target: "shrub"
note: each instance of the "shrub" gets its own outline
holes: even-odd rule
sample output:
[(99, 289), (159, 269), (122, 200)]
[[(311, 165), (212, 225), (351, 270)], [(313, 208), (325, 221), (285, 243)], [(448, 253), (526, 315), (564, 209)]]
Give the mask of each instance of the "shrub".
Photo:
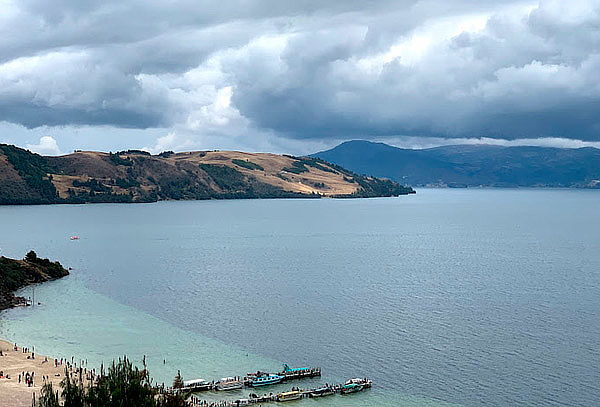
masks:
[(118, 178), (115, 180), (115, 184), (121, 188), (125, 189), (133, 187), (139, 187), (140, 183), (136, 180), (132, 178), (126, 178), (128, 179), (122, 178)]
[(114, 154), (113, 153), (109, 153), (109, 158), (111, 162), (115, 165), (131, 166), (133, 165), (133, 161), (131, 159), (127, 158), (122, 158), (118, 153)]
[(232, 158), (232, 163), (243, 168), (249, 169), (252, 170), (259, 170), (264, 171), (264, 168), (258, 164), (255, 163), (247, 160), (233, 159)]
[(245, 176), (240, 172), (228, 166), (208, 164), (199, 164), (200, 168), (209, 175), (220, 188), (226, 190), (237, 190), (244, 189), (247, 185)]
[(140, 155), (151, 156), (151, 153), (150, 153), (146, 151), (134, 149), (128, 149), (130, 150), (119, 151), (115, 154), (120, 155), (127, 155), (125, 154), (133, 155), (131, 154)]
[(111, 188), (102, 184), (102, 182), (94, 178), (89, 178), (87, 181), (73, 180), (72, 185), (75, 187), (85, 187), (90, 189), (90, 191), (97, 192), (110, 192)]
[(292, 173), (299, 174), (306, 172), (308, 172), (308, 170), (305, 166), (303, 162), (298, 160), (299, 161), (293, 161), (292, 163), (292, 167), (285, 167), (281, 170)]

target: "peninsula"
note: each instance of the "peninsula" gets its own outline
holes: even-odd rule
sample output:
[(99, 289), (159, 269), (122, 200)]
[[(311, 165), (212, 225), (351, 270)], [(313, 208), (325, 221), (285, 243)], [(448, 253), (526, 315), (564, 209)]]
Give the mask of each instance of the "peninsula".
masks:
[(0, 310), (20, 305), (26, 304), (25, 298), (15, 296), (14, 292), (19, 289), (31, 284), (39, 283), (60, 278), (70, 274), (59, 262), (53, 262), (47, 259), (39, 258), (34, 251), (30, 251), (23, 260), (14, 260), (0, 255)]
[(233, 151), (203, 151), (176, 153), (168, 151), (157, 155), (138, 150), (130, 150), (111, 153), (84, 151), (57, 157), (45, 157), (11, 145), (0, 144), (0, 204), (33, 204), (119, 202), (151, 202), (166, 200), (263, 198), (318, 198), (387, 197), (414, 193), (413, 189), (386, 179), (360, 175), (317, 158), (261, 153), (248, 153)]

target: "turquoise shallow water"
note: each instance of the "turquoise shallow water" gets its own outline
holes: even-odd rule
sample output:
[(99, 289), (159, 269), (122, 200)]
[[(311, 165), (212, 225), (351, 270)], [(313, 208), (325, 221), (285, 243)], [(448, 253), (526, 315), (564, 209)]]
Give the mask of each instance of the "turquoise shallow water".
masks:
[[(0, 254), (20, 258), (30, 247), (75, 269), (70, 277), (35, 288), (42, 307), (6, 311), (0, 318), (0, 336), (35, 345), (39, 353), (85, 357), (93, 365), (125, 353), (138, 360), (145, 354), (157, 382), (170, 381), (179, 368), (187, 379), (200, 376), (212, 378), (259, 369), (276, 369), (283, 363), (323, 366), (325, 382), (340, 381), (353, 375), (374, 377), (376, 385), (371, 392), (299, 404), (392, 406), (591, 405), (600, 398), (598, 375), (600, 332), (598, 309), (600, 294), (600, 217), (597, 212), (600, 195), (597, 191), (541, 190), (422, 190), (417, 196), (369, 200), (293, 200), (174, 202), (144, 205), (103, 205), (24, 207), (0, 207)], [(82, 236), (80, 241), (67, 240), (73, 233)]]
[[(214, 378), (254, 371), (259, 367), (263, 370), (279, 371), (282, 363), (271, 359), (250, 353), (241, 348), (233, 346), (183, 330), (152, 316), (116, 302), (86, 288), (75, 275), (59, 282), (52, 282), (36, 287), (36, 297), (44, 300), (43, 304), (35, 308), (21, 308), (12, 310), (0, 320), (0, 335), (23, 344), (35, 344), (36, 352), (82, 361), (91, 367), (97, 367), (125, 354), (139, 364), (144, 357), (156, 382), (169, 384), (179, 369), (185, 378), (198, 378), (201, 371), (203, 377)], [(299, 405), (348, 406), (374, 405), (381, 406), (451, 406), (451, 404), (423, 397), (413, 396), (381, 389), (374, 392), (367, 392), (346, 397), (336, 397), (320, 400), (303, 400)], [(236, 399), (247, 396), (248, 390), (223, 393), (204, 392), (197, 395), (203, 399), (208, 400)], [(327, 379), (327, 375), (322, 379), (304, 380), (293, 384), (308, 387), (316, 387)], [(288, 391), (291, 384), (267, 387), (265, 391)], [(22, 295), (32, 295), (32, 290), (23, 290)]]

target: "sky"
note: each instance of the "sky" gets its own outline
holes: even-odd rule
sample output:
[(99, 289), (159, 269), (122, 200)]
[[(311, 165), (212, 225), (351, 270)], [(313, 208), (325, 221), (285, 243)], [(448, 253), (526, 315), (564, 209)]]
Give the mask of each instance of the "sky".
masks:
[(304, 154), (326, 149), (346, 140), (361, 139), (385, 142), (402, 147), (420, 148), (457, 143), (570, 147), (600, 146), (600, 0), (218, 0), (0, 0), (0, 142), (15, 144), (43, 154), (65, 154), (77, 149), (111, 151), (134, 148), (152, 152), (218, 149)]

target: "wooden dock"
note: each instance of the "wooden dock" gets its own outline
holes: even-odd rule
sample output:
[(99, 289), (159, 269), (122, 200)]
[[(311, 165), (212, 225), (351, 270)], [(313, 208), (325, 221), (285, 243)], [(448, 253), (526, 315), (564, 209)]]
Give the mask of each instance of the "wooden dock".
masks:
[[(303, 389), (294, 386), (290, 391), (281, 393), (272, 393), (261, 395), (251, 393), (248, 397), (235, 400), (228, 400), (212, 401), (204, 400), (193, 394), (204, 391), (217, 389), (217, 381), (209, 382), (201, 379), (189, 380), (190, 386), (176, 389), (170, 388), (164, 390), (168, 392), (182, 392), (189, 395), (187, 402), (190, 407), (233, 407), (246, 406), (259, 403), (282, 402), (308, 398), (324, 397), (339, 394), (343, 395), (362, 391), (371, 387), (371, 382), (368, 378), (362, 379), (350, 379), (345, 384), (325, 385), (317, 388)], [(321, 368), (294, 368), (284, 365), (284, 370), (276, 374), (283, 377), (282, 382), (287, 381), (308, 378), (321, 377)], [(245, 387), (251, 387), (251, 383), (253, 379), (267, 375), (271, 373), (257, 371), (256, 373), (249, 373), (244, 376), (233, 376), (230, 378), (243, 383)]]
[[(303, 368), (290, 368), (286, 365), (284, 365), (284, 370), (275, 374), (282, 376), (283, 378), (282, 382), (309, 378), (320, 377), (321, 375), (321, 368), (317, 367)], [(192, 387), (186, 387), (179, 389), (168, 389), (168, 391), (177, 392), (193, 392), (212, 391), (216, 390), (217, 380), (206, 381), (202, 384), (199, 384)], [(258, 376), (270, 374), (266, 372), (257, 371), (256, 373), (248, 373), (244, 376), (237, 375), (233, 377), (243, 382), (244, 387), (252, 387), (251, 384), (252, 380)], [(188, 382), (197, 382), (200, 380), (192, 380)]]
[(340, 395), (349, 394), (362, 391), (371, 387), (371, 381), (366, 379), (364, 384), (359, 389), (351, 392), (344, 392), (348, 385), (340, 384), (310, 389), (305, 389), (293, 388), (288, 392), (259, 396), (251, 393), (250, 397), (231, 401), (233, 400), (211, 401), (203, 400), (195, 396), (191, 396), (188, 401), (190, 407), (233, 407), (246, 406), (261, 403), (280, 402), (291, 401), (306, 398), (325, 397), (331, 395)]

